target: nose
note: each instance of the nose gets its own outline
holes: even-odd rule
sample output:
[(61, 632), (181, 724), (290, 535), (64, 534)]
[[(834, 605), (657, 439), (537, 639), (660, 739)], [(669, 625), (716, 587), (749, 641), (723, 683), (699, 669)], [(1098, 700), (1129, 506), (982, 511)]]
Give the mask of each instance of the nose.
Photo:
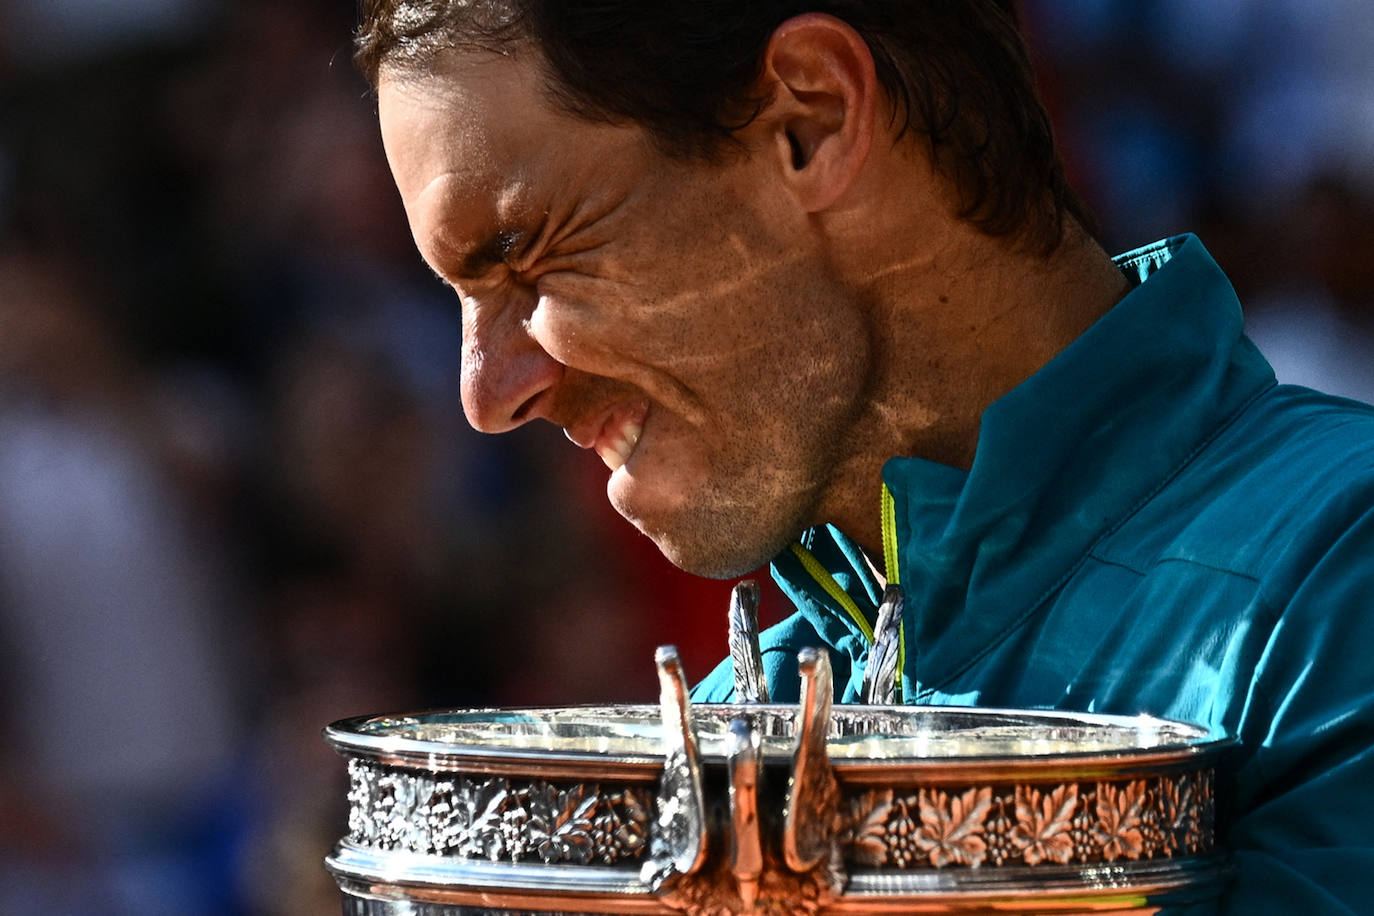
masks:
[(527, 319), (529, 310), (510, 302), (498, 304), (468, 300), (464, 304), (461, 388), (464, 411), (471, 426), (482, 432), (497, 433), (511, 430), (530, 420), (543, 416), (543, 395), (551, 391), (563, 376), (564, 366), (547, 353), (530, 332)]

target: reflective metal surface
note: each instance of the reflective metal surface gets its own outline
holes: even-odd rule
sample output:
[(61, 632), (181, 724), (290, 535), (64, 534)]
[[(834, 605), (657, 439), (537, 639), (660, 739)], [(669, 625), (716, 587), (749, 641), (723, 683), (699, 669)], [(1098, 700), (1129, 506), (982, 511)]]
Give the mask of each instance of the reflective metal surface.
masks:
[(453, 711), (345, 720), (329, 727), (325, 737), (350, 762), (350, 826), (328, 863), (344, 894), (346, 914), (431, 916), (491, 912), (570, 913), (832, 913), (1149, 912), (1164, 903), (1215, 896), (1227, 873), (1217, 839), (1217, 761), (1226, 741), (1192, 726), (1157, 719), (965, 708), (830, 706), (829, 664), (825, 653), (802, 653), (803, 701), (799, 708), (756, 704), (691, 706), (677, 654), (663, 649), (657, 659), (663, 691), (660, 705)]
[[(955, 707), (876, 707), (849, 705), (834, 707), (828, 727), (827, 753), (839, 769), (863, 766), (875, 760), (902, 765), (919, 765), (956, 758), (961, 761), (1084, 756), (1153, 753), (1162, 755), (1197, 754), (1214, 736), (1195, 726), (1145, 716), (1126, 718), (1086, 714)], [(343, 720), (326, 728), (326, 740), (343, 753), (366, 758), (426, 759), (436, 755), (440, 764), (497, 760), (560, 762), (570, 765), (658, 767), (663, 762), (664, 730), (658, 705), (442, 711), (406, 716), (361, 717)], [(725, 759), (729, 720), (742, 715), (752, 718), (762, 731), (764, 756), (787, 760), (792, 755), (797, 709), (791, 706), (740, 704), (695, 704), (690, 711), (704, 758)]]

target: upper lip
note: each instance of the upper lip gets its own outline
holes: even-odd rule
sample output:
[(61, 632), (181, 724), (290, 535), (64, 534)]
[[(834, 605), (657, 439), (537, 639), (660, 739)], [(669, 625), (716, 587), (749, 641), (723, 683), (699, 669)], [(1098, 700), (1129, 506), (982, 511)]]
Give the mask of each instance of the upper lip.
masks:
[[(570, 422), (564, 426), (565, 436), (583, 449), (596, 449), (619, 438), (627, 421), (641, 426), (649, 406), (646, 401), (620, 400), (612, 403), (598, 413), (591, 415), (591, 419)], [(632, 440), (628, 443), (633, 448), (637, 441)]]
[(616, 411), (615, 405), (610, 405), (592, 420), (575, 421), (563, 426), (567, 438), (582, 449), (591, 449)]

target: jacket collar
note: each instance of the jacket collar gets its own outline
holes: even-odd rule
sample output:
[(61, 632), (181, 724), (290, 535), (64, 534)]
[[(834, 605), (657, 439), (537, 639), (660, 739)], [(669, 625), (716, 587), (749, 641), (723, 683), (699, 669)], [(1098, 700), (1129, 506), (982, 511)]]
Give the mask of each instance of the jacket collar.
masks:
[[(953, 679), (1035, 613), (1083, 561), (1094, 544), (1121, 524), (1257, 395), (1274, 384), (1273, 371), (1243, 334), (1240, 308), (1231, 285), (1195, 236), (1167, 239), (1114, 259), (1136, 286), (1116, 306), (1038, 372), (984, 410), (974, 464), (966, 471), (918, 458), (901, 456), (887, 461), (882, 478), (894, 495), (899, 574), (906, 593), (904, 687), (909, 701)], [(866, 651), (857, 629), (791, 556), (785, 554), (774, 563), (774, 575), (823, 637), (852, 656)], [(809, 531), (803, 541), (843, 583), (871, 623), (877, 587), (855, 545), (832, 527)]]

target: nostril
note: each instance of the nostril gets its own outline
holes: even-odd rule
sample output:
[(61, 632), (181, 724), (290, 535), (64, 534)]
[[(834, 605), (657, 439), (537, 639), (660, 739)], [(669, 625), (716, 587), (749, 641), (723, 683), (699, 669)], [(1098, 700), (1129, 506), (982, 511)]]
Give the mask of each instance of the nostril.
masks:
[(526, 421), (536, 402), (542, 392), (533, 395), (526, 400), (515, 410), (511, 416), (512, 420), (517, 423), (522, 423)]
[(544, 395), (557, 385), (563, 367), (543, 350), (536, 341), (507, 327), (488, 327), (482, 339), (470, 333), (464, 341), (461, 387), (465, 411), (473, 428), (492, 433), (505, 432), (523, 424), (542, 417), (545, 409)]

